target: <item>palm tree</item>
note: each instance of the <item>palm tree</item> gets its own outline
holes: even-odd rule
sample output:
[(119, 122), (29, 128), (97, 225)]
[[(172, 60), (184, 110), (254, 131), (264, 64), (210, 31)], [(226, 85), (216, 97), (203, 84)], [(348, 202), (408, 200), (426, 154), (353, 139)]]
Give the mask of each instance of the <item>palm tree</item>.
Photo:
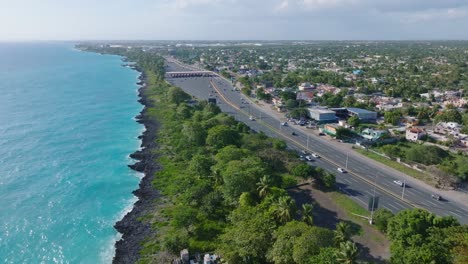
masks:
[(313, 223), (313, 218), (312, 214), (313, 206), (312, 204), (303, 204), (302, 207), (302, 216), (301, 220), (308, 224), (308, 225), (312, 225)]
[(336, 259), (339, 263), (350, 264), (356, 264), (357, 262), (357, 257), (359, 253), (359, 250), (354, 242), (348, 241), (340, 243), (340, 247), (339, 250), (336, 255)]
[(283, 223), (285, 223), (292, 219), (292, 218), (295, 213), (295, 204), (294, 200), (291, 199), (291, 197), (285, 196), (281, 196), (276, 202), (273, 206), (273, 213), (276, 219)]
[(267, 196), (269, 193), (271, 189), (271, 179), (269, 176), (265, 175), (266, 176), (263, 176), (257, 184), (257, 191), (259, 192), (259, 196), (262, 198)]
[(336, 226), (336, 230), (334, 231), (335, 235), (335, 243), (338, 245), (349, 240), (350, 238), (350, 227), (348, 223), (340, 221)]

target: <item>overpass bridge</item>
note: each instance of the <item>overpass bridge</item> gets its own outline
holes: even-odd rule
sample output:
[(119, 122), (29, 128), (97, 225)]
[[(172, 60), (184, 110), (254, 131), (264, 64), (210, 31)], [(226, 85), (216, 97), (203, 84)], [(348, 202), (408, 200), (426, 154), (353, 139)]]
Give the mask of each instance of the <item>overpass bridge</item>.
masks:
[(174, 72), (166, 72), (165, 75), (166, 78), (176, 78), (195, 77), (211, 77), (216, 75), (213, 72), (209, 71), (182, 71), (178, 72), (172, 71)]

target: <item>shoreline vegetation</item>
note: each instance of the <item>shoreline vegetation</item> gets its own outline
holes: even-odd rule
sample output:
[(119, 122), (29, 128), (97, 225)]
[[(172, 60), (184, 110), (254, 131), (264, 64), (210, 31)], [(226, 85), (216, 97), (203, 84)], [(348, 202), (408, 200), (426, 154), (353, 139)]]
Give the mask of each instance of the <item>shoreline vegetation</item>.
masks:
[[(141, 102), (145, 107), (138, 119), (147, 129), (142, 137), (142, 150), (133, 154), (133, 158), (140, 160), (131, 168), (146, 173), (135, 193), (139, 198), (132, 211), (116, 224), (116, 229), (122, 233), (122, 239), (116, 243), (115, 263), (169, 263), (179, 258), (181, 250), (188, 249), (191, 259), (206, 253), (220, 254), (224, 263), (358, 263), (359, 249), (352, 240), (353, 228), (346, 222), (338, 222), (333, 230), (314, 225), (314, 204), (298, 205), (285, 188), (312, 181), (323, 190), (333, 190), (335, 183), (334, 175), (300, 161), (295, 153), (288, 150), (285, 142), (252, 131), (244, 124), (225, 114), (216, 106), (203, 101), (195, 101), (190, 95), (164, 81), (164, 59), (156, 54), (136, 50), (114, 49), (107, 50), (85, 46), (83, 50), (124, 56), (128, 60), (136, 63), (135, 68), (141, 72), (143, 85), (140, 89)], [(391, 263), (463, 263), (463, 253), (468, 246), (463, 234), (467, 234), (467, 226), (460, 226), (453, 217), (438, 217), (426, 211), (417, 209), (402, 211), (396, 215), (383, 211), (376, 215), (377, 228), (386, 234), (391, 242)]]

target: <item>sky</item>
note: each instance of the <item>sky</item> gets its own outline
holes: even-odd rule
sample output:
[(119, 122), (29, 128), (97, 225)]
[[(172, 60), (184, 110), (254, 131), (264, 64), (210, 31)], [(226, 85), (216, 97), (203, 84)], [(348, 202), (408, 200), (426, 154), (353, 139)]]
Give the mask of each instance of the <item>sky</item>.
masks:
[(468, 0), (0, 0), (0, 41), (61, 40), (371, 40), (468, 39)]

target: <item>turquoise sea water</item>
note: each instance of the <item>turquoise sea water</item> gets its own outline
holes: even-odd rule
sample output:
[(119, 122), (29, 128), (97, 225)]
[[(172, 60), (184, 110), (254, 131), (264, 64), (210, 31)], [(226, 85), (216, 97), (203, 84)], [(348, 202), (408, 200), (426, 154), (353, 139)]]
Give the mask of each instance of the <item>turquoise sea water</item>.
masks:
[(0, 263), (110, 263), (114, 253), (114, 242), (119, 237), (113, 226), (133, 204), (135, 197), (130, 193), (137, 188), (140, 176), (126, 166), (134, 162), (127, 156), (138, 149), (140, 142), (137, 138), (144, 128), (132, 119), (143, 107), (137, 103), (137, 72), (121, 66), (122, 62), (120, 57), (81, 52), (73, 49), (73, 44), (45, 43), (0, 43)]

